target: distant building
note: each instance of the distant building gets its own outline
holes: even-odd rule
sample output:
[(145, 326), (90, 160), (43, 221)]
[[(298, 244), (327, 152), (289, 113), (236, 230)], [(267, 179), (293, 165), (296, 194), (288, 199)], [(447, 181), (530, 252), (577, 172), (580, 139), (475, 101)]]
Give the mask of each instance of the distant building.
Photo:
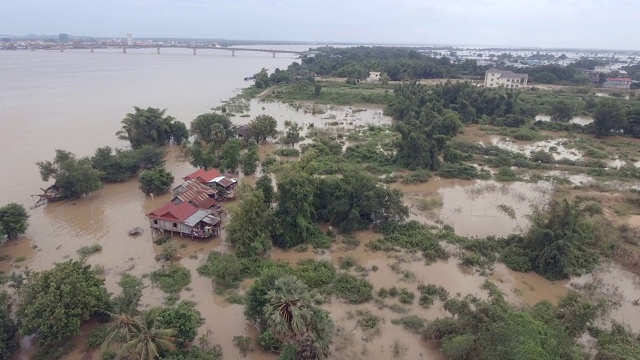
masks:
[(60, 34), (59, 35), (59, 42), (63, 43), (67, 43), (69, 42), (69, 38), (68, 34), (62, 33)]
[(127, 45), (133, 45), (133, 37), (131, 33), (127, 33), (126, 37)]
[(598, 73), (610, 73), (612, 70), (611, 65), (604, 65), (602, 66), (595, 66), (593, 72)]
[(631, 83), (631, 79), (629, 78), (606, 78), (605, 82), (603, 84), (603, 88), (618, 89), (626, 89), (626, 90), (630, 89)]
[(528, 78), (528, 74), (515, 73), (511, 71), (505, 70), (500, 70), (493, 68), (486, 71), (485, 75), (484, 84), (485, 87), (495, 88), (499, 87), (512, 88), (521, 88), (527, 86)]
[(367, 81), (372, 82), (379, 82), (381, 79), (381, 72), (369, 72), (369, 77), (368, 75)]

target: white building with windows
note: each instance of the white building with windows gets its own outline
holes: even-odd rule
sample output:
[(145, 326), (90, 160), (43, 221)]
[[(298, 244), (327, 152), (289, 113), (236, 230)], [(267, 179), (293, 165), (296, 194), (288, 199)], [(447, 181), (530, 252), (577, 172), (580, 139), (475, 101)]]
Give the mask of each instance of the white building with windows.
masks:
[(527, 86), (528, 78), (528, 74), (515, 73), (511, 71), (505, 70), (500, 70), (493, 68), (486, 71), (485, 75), (484, 84), (485, 87), (495, 88), (499, 87), (512, 88), (522, 88)]
[(133, 45), (133, 37), (131, 33), (127, 33), (126, 39), (127, 45)]

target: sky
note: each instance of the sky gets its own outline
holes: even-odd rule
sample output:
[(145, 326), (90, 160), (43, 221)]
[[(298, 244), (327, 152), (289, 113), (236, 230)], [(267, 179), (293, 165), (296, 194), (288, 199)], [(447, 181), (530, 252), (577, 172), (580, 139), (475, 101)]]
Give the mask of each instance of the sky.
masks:
[(349, 42), (379, 44), (425, 44), (532, 47), (553, 48), (640, 49), (640, 0), (0, 0), (0, 34), (14, 35), (63, 33), (102, 37), (122, 37), (131, 32), (135, 38), (155, 37), (326, 42)]

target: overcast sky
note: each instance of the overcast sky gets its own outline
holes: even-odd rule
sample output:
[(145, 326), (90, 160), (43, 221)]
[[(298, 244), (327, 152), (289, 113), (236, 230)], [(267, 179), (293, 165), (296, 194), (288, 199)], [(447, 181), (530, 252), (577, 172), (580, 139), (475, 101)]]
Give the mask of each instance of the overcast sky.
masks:
[(256, 40), (323, 41), (378, 43), (478, 45), (589, 48), (624, 49), (640, 49), (640, 0), (0, 0), (0, 34), (18, 35), (67, 33), (77, 35), (120, 37), (130, 32), (136, 37), (175, 37)]

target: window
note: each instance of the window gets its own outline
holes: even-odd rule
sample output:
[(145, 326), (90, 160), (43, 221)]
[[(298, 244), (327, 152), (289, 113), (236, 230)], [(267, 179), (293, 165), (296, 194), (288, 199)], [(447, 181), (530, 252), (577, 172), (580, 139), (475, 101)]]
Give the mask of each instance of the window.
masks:
[(176, 228), (177, 228), (177, 223), (173, 223), (173, 227)]
[(156, 225), (158, 224), (158, 220), (154, 220), (153, 222), (155, 226)]

